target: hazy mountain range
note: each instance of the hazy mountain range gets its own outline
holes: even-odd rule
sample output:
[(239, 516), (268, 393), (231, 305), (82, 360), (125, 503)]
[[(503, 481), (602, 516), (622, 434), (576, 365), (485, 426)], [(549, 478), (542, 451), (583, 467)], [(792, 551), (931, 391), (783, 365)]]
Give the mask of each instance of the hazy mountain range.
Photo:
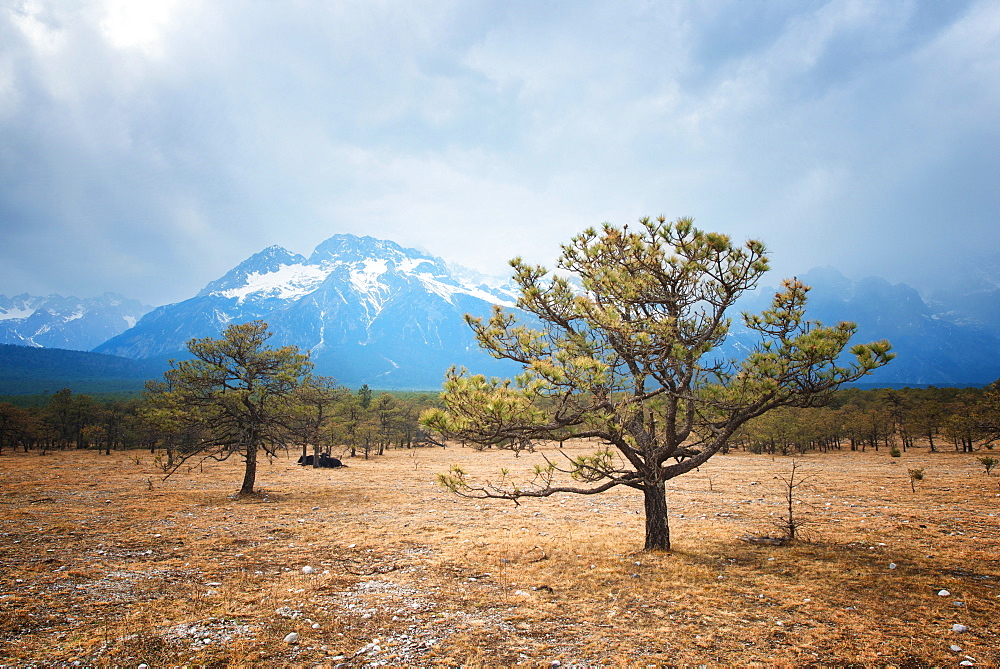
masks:
[[(512, 308), (517, 296), (506, 279), (488, 277), (389, 241), (337, 234), (319, 245), (308, 258), (273, 245), (250, 257), (187, 300), (153, 309), (111, 294), (90, 301), (71, 298), (0, 297), (0, 343), (85, 350), (145, 362), (138, 373), (165, 367), (168, 357), (186, 358), (185, 343), (193, 337), (217, 336), (227, 324), (260, 318), (275, 332), (274, 345), (293, 344), (310, 351), (318, 371), (353, 387), (365, 383), (377, 388), (438, 389), (449, 365), (464, 365), (474, 371), (507, 376), (517, 372), (517, 366), (491, 358), (477, 347), (462, 314), (487, 315), (494, 304)], [(982, 280), (959, 291), (942, 291), (926, 300), (910, 287), (874, 277), (852, 282), (833, 268), (819, 268), (799, 277), (812, 287), (807, 315), (826, 324), (851, 319), (859, 324), (858, 342), (886, 338), (893, 343), (898, 359), (868, 378), (875, 384), (983, 385), (1000, 377), (1000, 285), (983, 272)], [(766, 307), (775, 290), (763, 288), (743, 298), (740, 307), (756, 312)], [(725, 349), (735, 355), (753, 343), (737, 319)], [(0, 378), (13, 374), (0, 366)]]
[(11, 297), (0, 294), (0, 344), (79, 350), (90, 350), (112, 337), (135, 325), (152, 307), (113, 293), (107, 293), (99, 297), (82, 299), (57, 295), (40, 297), (23, 294)]

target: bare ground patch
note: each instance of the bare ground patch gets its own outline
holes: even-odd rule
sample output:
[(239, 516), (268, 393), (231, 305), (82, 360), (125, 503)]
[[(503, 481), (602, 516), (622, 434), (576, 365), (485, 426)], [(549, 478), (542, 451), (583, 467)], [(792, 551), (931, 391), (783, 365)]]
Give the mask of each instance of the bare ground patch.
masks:
[[(972, 455), (912, 450), (896, 460), (883, 453), (808, 455), (799, 461), (815, 475), (797, 494), (808, 540), (787, 546), (750, 545), (740, 537), (774, 532), (771, 522), (782, 510), (781, 474), (787, 473), (791, 459), (737, 454), (716, 457), (701, 470), (668, 483), (674, 553), (642, 554), (642, 498), (625, 490), (592, 497), (563, 496), (515, 505), (457, 498), (435, 485), (434, 476), (454, 463), (477, 475), (530, 470), (533, 456), (453, 448), (392, 451), (373, 461), (351, 460), (344, 470), (312, 470), (282, 458), (260, 468), (258, 497), (233, 500), (241, 475), (236, 463), (206, 465), (161, 482), (149, 454), (60, 453), (0, 455), (0, 664), (294, 665), (575, 663), (580, 664), (921, 664), (1000, 664), (1000, 489)], [(915, 494), (909, 488), (908, 466), (927, 470)]]

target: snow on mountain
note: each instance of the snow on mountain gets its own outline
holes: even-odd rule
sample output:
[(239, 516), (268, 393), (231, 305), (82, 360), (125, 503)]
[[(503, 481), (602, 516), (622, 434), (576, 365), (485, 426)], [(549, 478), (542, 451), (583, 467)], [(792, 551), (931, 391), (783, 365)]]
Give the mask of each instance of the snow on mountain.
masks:
[[(10, 298), (0, 295), (0, 320), (22, 320), (30, 316), (37, 310), (37, 307), (30, 303), (43, 299), (25, 295), (17, 296)], [(2, 306), (5, 302), (10, 306), (6, 307)]]
[(248, 296), (254, 295), (285, 300), (299, 297), (313, 291), (327, 277), (322, 268), (299, 264), (283, 266), (271, 272), (262, 273), (255, 271), (247, 275), (243, 286), (218, 292), (222, 297), (237, 298), (237, 302), (241, 303), (246, 300)]
[[(308, 258), (274, 245), (250, 257), (188, 300), (150, 311), (129, 329), (96, 348), (97, 352), (138, 359), (188, 356), (185, 345), (193, 337), (217, 337), (229, 323), (263, 318), (271, 327), (276, 345), (292, 344), (310, 352), (319, 372), (354, 386), (364, 383), (380, 388), (437, 388), (450, 365), (464, 366), (477, 373), (511, 376), (521, 370), (509, 362), (497, 361), (480, 350), (462, 316), (488, 316), (495, 304), (512, 309), (518, 296), (508, 279), (486, 276), (470, 269), (451, 265), (424, 252), (369, 237), (336, 234), (318, 245)], [(855, 343), (888, 338), (899, 357), (866, 380), (873, 383), (954, 385), (990, 382), (1000, 377), (1000, 365), (994, 353), (1000, 349), (1000, 326), (989, 323), (1000, 303), (985, 280), (980, 299), (955, 310), (956, 299), (928, 303), (911, 287), (875, 278), (853, 281), (832, 268), (818, 268), (800, 277), (812, 287), (806, 317), (832, 325), (845, 319), (859, 323)], [(739, 358), (754, 348), (755, 338), (740, 324), (739, 310), (758, 312), (768, 307), (775, 290), (763, 288), (743, 298), (734, 313), (733, 330), (720, 353)], [(33, 307), (27, 303), (0, 303), (0, 314), (21, 314)]]
[(495, 360), (479, 350), (462, 316), (467, 313), (487, 317), (494, 304), (512, 308), (517, 298), (503, 280), (489, 279), (470, 270), (456, 270), (437, 257), (384, 240), (336, 234), (318, 245), (308, 259), (274, 245), (247, 259), (187, 301), (158, 308), (141, 319), (132, 329), (104, 343), (95, 351), (134, 358), (183, 357), (186, 342), (194, 337), (218, 336), (227, 324), (263, 318), (275, 333), (274, 344), (293, 344), (310, 351), (318, 371), (350, 384), (370, 383), (379, 387), (437, 388), (450, 364), (462, 364), (489, 373), (510, 372), (509, 365)]
[(100, 297), (83, 299), (53, 295), (42, 297), (25, 294), (9, 297), (0, 294), (0, 343), (35, 347), (60, 348), (74, 350), (88, 350), (106, 340), (131, 328), (151, 307), (112, 293), (107, 293)]
[(494, 303), (513, 306), (517, 296), (509, 289), (503, 289), (503, 280), (487, 277), (467, 268), (446, 264), (441, 260), (414, 249), (405, 249), (394, 242), (350, 235), (335, 235), (318, 246), (309, 259), (291, 253), (279, 246), (272, 246), (246, 260), (220, 279), (210, 283), (198, 296), (211, 295), (237, 299), (237, 303), (258, 302), (274, 299), (285, 301), (297, 299), (316, 290), (331, 276), (347, 277), (356, 291), (367, 294), (375, 300), (385, 287), (382, 277), (387, 274), (408, 275), (417, 278), (426, 289), (451, 302), (455, 294), (463, 294)]

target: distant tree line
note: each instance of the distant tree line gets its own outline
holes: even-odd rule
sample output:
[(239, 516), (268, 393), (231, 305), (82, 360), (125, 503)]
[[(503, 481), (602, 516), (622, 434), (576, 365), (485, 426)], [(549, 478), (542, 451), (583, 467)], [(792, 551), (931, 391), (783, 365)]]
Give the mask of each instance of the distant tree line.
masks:
[(730, 442), (730, 447), (756, 453), (781, 454), (803, 454), (811, 451), (900, 449), (904, 451), (919, 444), (935, 451), (948, 449), (966, 452), (992, 448), (1000, 437), (1000, 380), (984, 388), (912, 388), (865, 390), (850, 388), (835, 392), (827, 406), (812, 408), (782, 408), (747, 423)]
[[(838, 450), (861, 451), (922, 446), (934, 451), (947, 450), (970, 452), (993, 448), (1000, 439), (1000, 380), (984, 388), (914, 388), (866, 390), (850, 388), (835, 392), (827, 406), (811, 408), (781, 408), (751, 421), (730, 440), (730, 449), (781, 455)], [(326, 379), (301, 389), (289, 407), (290, 413), (288, 445), (297, 453), (322, 452), (366, 458), (383, 454), (387, 448), (407, 448), (426, 444), (427, 435), (417, 423), (421, 411), (438, 403), (437, 392), (375, 392), (365, 386), (355, 392)], [(153, 409), (152, 396), (104, 401), (63, 389), (51, 395), (44, 406), (26, 408), (0, 402), (0, 454), (9, 450), (36, 451), (42, 455), (53, 450), (88, 449), (104, 452), (137, 449), (168, 453), (184, 441)]]
[[(100, 401), (89, 395), (63, 389), (51, 395), (44, 406), (23, 408), (7, 402), (0, 403), (0, 453), (17, 450), (42, 454), (70, 449), (87, 449), (103, 452), (145, 449), (173, 462), (180, 459), (186, 443), (198, 442), (205, 437), (180, 418), (163, 411), (162, 397), (155, 391), (138, 398)], [(313, 378), (282, 405), (286, 414), (279, 427), (282, 433), (272, 435), (295, 455), (313, 452), (333, 453), (339, 456), (368, 458), (381, 455), (389, 448), (408, 448), (425, 445), (426, 433), (417, 423), (420, 412), (437, 401), (437, 393), (403, 393), (375, 392), (366, 386), (355, 392), (328, 379)]]

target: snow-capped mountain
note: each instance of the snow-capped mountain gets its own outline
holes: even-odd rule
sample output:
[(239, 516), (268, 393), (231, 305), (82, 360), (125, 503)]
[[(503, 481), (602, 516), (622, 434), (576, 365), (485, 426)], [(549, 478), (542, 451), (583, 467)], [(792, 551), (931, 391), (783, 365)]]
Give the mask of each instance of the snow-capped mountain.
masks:
[(89, 350), (110, 338), (134, 326), (138, 320), (153, 308), (117, 294), (106, 293), (96, 298), (63, 297), (55, 294), (44, 297), (23, 294), (11, 297), (0, 295), (0, 344), (11, 344), (25, 346), (79, 350)]
[[(452, 365), (466, 366), (474, 372), (510, 376), (520, 371), (516, 365), (491, 358), (479, 349), (462, 315), (488, 316), (494, 304), (512, 308), (517, 298), (510, 284), (388, 241), (337, 234), (319, 245), (308, 258), (274, 245), (250, 257), (188, 300), (156, 309), (145, 315), (134, 327), (95, 348), (97, 352), (138, 359), (187, 358), (186, 344), (193, 337), (217, 337), (229, 323), (263, 318), (275, 334), (272, 344), (293, 344), (310, 351), (318, 371), (353, 386), (366, 383), (378, 388), (438, 389), (446, 369)], [(889, 338), (898, 358), (863, 381), (875, 384), (949, 385), (984, 384), (1000, 378), (1000, 329), (961, 311), (927, 302), (912, 288), (875, 277), (853, 282), (832, 268), (820, 268), (799, 277), (812, 286), (806, 317), (831, 325), (846, 319), (859, 323), (855, 343)], [(733, 330), (721, 353), (739, 358), (752, 348), (754, 340), (740, 324), (739, 309), (758, 312), (767, 307), (775, 290), (763, 288), (745, 297), (733, 315)]]
[(367, 383), (383, 388), (432, 388), (440, 385), (446, 368), (455, 363), (483, 373), (513, 373), (513, 367), (489, 357), (479, 349), (462, 317), (466, 312), (486, 317), (494, 304), (512, 307), (517, 297), (509, 288), (467, 270), (456, 273), (440, 259), (414, 249), (406, 249), (393, 242), (349, 235), (335, 235), (317, 246), (309, 259), (274, 245), (250, 257), (188, 300), (153, 310), (131, 329), (94, 349), (98, 352), (134, 358), (185, 357), (185, 343), (193, 337), (218, 336), (228, 323), (264, 319), (274, 333), (274, 345), (293, 344), (310, 352), (318, 373), (330, 375), (347, 384)]

